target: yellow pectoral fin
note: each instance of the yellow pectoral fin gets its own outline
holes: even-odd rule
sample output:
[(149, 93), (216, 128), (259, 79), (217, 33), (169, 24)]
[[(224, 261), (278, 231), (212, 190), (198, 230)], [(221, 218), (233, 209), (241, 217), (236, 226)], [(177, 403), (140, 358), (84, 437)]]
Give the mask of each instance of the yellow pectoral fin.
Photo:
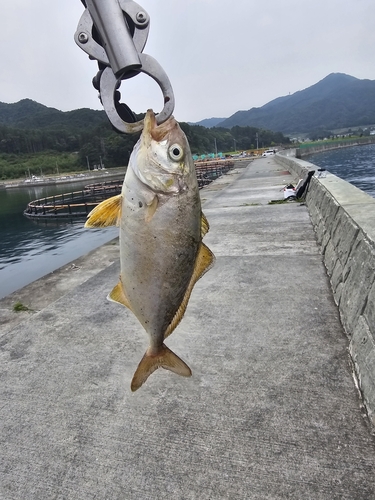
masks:
[(126, 307), (132, 311), (132, 306), (131, 308), (130, 302), (124, 290), (122, 285), (121, 280), (119, 282), (113, 289), (107, 297), (107, 299), (113, 302), (116, 302)]
[(119, 221), (121, 217), (122, 195), (118, 195), (103, 201), (90, 212), (88, 216), (88, 219), (85, 224), (85, 228), (96, 228), (101, 227), (101, 228), (115, 225), (119, 225)]
[(208, 232), (210, 227), (208, 221), (206, 217), (202, 211), (201, 216), (201, 238), (203, 238)]
[(155, 195), (150, 203), (147, 204), (147, 206), (145, 218), (145, 222), (148, 223), (151, 221), (157, 209), (158, 205), (158, 197), (159, 196)]
[(172, 321), (169, 325), (164, 335), (164, 339), (168, 337), (175, 329), (182, 319), (185, 313), (187, 306), (189, 300), (194, 286), (197, 281), (214, 265), (215, 260), (215, 256), (211, 251), (205, 244), (201, 243), (194, 269), (192, 276), (180, 306), (175, 315)]
[(212, 268), (215, 262), (215, 256), (211, 250), (202, 242), (196, 263), (193, 276), (195, 276), (195, 282), (199, 280), (206, 272)]

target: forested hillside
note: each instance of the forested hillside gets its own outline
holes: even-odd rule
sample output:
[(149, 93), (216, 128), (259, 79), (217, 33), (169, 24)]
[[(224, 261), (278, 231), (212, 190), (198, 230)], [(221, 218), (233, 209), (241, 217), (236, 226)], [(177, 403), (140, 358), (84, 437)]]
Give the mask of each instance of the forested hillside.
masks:
[(310, 133), (319, 129), (329, 130), (342, 128), (375, 124), (375, 80), (361, 80), (346, 74), (332, 73), (319, 82), (305, 89), (288, 96), (280, 97), (271, 101), (260, 108), (255, 108), (245, 111), (239, 111), (218, 125), (229, 128), (235, 125), (261, 127), (286, 133)]
[[(0, 179), (23, 177), (26, 171), (36, 175), (86, 169), (102, 163), (108, 168), (126, 165), (134, 145), (140, 135), (117, 134), (112, 128), (104, 112), (85, 109), (64, 112), (44, 106), (28, 99), (26, 99), (14, 104), (0, 103)], [(254, 148), (256, 144), (256, 133), (258, 133), (259, 147), (289, 142), (282, 134), (257, 129), (252, 127), (214, 128), (208, 129), (204, 127), (180, 123), (187, 136), (193, 153), (200, 154), (215, 152), (215, 138), (218, 151), (222, 152)]]

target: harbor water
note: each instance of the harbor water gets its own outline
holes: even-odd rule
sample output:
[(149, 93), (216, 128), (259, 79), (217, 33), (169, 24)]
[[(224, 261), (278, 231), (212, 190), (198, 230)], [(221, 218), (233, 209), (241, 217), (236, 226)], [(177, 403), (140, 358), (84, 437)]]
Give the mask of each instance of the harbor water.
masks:
[(104, 229), (84, 229), (84, 220), (68, 221), (31, 221), (22, 215), (29, 201), (45, 197), (68, 192), (81, 190), (89, 182), (85, 181), (67, 184), (46, 186), (32, 185), (20, 188), (4, 189), (0, 191), (0, 298), (5, 296), (33, 281), (73, 261), (79, 257), (111, 240), (118, 235), (118, 228), (112, 227)]
[(321, 168), (324, 168), (335, 175), (349, 182), (375, 198), (375, 144), (368, 144), (370, 145), (356, 146), (328, 151), (321, 153), (314, 154), (303, 158)]
[[(51, 272), (109, 241), (118, 235), (118, 228), (95, 229), (85, 229), (83, 220), (74, 221), (36, 222), (23, 217), (23, 212), (28, 202), (40, 198), (82, 189), (89, 182), (87, 180), (69, 184), (48, 186), (32, 185), (18, 189), (5, 189), (0, 191), (0, 298)], [(375, 144), (329, 151), (308, 156), (307, 160), (353, 184), (375, 198)]]

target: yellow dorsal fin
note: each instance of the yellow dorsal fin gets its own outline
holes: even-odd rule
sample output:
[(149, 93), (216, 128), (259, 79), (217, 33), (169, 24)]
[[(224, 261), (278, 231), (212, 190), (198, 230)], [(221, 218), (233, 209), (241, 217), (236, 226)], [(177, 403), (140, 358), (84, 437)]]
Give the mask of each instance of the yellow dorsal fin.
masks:
[(194, 286), (197, 281), (212, 267), (215, 261), (215, 256), (207, 246), (203, 243), (201, 243), (194, 269), (192, 276), (180, 306), (175, 315), (172, 321), (169, 325), (164, 335), (164, 339), (168, 337), (175, 329), (182, 319), (186, 310), (188, 302)]
[(208, 221), (206, 217), (202, 211), (201, 216), (201, 238), (203, 238), (208, 232), (210, 227)]
[(145, 222), (148, 223), (151, 221), (155, 213), (158, 206), (158, 197), (159, 196), (155, 195), (150, 203), (147, 204), (147, 206), (145, 218)]
[(192, 374), (190, 369), (186, 363), (179, 358), (176, 354), (163, 344), (155, 353), (150, 352), (150, 349), (146, 352), (138, 366), (131, 383), (131, 389), (133, 392), (140, 388), (151, 374), (160, 367), (171, 371), (181, 376), (190, 377)]
[(106, 227), (115, 225), (119, 225), (119, 223), (121, 216), (122, 196), (121, 194), (103, 201), (90, 212), (88, 216), (88, 219), (85, 224), (86, 228)]
[(122, 286), (121, 277), (120, 280), (107, 297), (107, 299), (111, 301), (116, 302), (128, 308), (128, 309), (132, 310), (129, 299), (128, 298)]

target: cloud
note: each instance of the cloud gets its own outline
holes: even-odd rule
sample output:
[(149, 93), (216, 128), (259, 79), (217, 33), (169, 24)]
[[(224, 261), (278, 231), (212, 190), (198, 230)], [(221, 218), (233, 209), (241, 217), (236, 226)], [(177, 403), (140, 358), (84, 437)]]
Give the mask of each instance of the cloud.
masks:
[[(375, 79), (375, 68), (372, 63), (375, 34), (372, 24), (375, 17), (375, 2), (371, 0), (359, 0), (347, 3), (336, 0), (305, 2), (298, 0), (266, 0), (257, 3), (246, 0), (239, 0), (230, 4), (223, 0), (187, 0), (180, 2), (173, 0), (141, 0), (140, 4), (151, 16), (150, 36), (144, 51), (158, 60), (168, 74), (174, 89), (176, 100), (176, 116), (179, 120), (194, 121), (213, 116), (225, 117), (239, 110), (262, 105), (274, 98), (308, 87), (332, 72), (343, 72), (359, 78)], [(83, 10), (80, 0), (50, 1), (11, 0), (0, 11), (0, 55), (3, 67), (0, 76), (0, 102), (13, 102), (28, 97), (49, 106), (64, 110), (81, 107), (102, 108), (91, 82), (98, 66), (74, 44), (73, 37)], [(123, 98), (137, 113), (152, 107), (160, 110), (162, 106), (162, 95), (156, 84), (146, 76), (142, 75), (122, 83), (121, 89)]]

